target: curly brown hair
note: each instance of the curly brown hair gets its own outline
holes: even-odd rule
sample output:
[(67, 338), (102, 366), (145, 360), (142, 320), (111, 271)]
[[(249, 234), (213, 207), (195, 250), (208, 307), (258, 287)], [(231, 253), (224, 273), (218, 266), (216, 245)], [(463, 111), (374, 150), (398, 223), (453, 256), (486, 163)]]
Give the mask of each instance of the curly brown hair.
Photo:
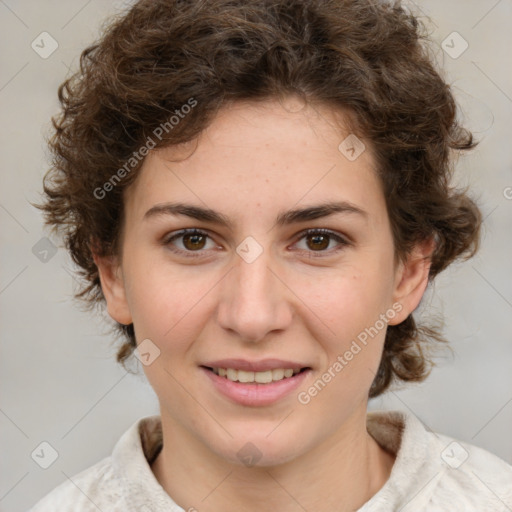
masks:
[[(217, 111), (229, 101), (272, 99), (298, 93), (306, 102), (319, 102), (352, 113), (356, 125), (351, 129), (371, 141), (391, 223), (396, 257), (403, 260), (415, 244), (433, 236), (436, 245), (431, 257), (429, 282), (458, 257), (471, 258), (479, 247), (481, 212), (465, 190), (455, 189), (450, 183), (453, 169), (451, 150), (467, 150), (475, 146), (472, 135), (457, 123), (454, 97), (431, 58), (425, 26), (399, 3), (374, 0), (141, 0), (110, 24), (99, 41), (82, 51), (79, 70), (59, 87), (61, 114), (52, 120), (55, 131), (49, 142), (53, 157), (52, 165), (44, 179), (44, 203), (36, 206), (44, 211), (46, 224), (64, 236), (65, 242), (84, 284), (74, 295), (91, 307), (105, 301), (92, 251), (101, 256), (117, 255), (123, 216), (123, 190), (134, 181), (143, 160), (137, 151), (151, 137), (157, 148), (193, 140), (210, 124)], [(434, 341), (445, 342), (438, 328), (417, 325), (411, 313), (400, 325), (388, 326), (382, 359), (368, 396), (374, 397), (384, 392), (393, 381), (421, 381), (430, 373), (433, 362), (426, 354)], [(114, 331), (124, 339), (116, 358), (123, 366), (136, 346), (133, 325), (115, 324)], [(168, 118), (177, 113), (193, 98), (196, 104), (171, 129)], [(153, 133), (166, 122), (168, 128), (157, 139)]]

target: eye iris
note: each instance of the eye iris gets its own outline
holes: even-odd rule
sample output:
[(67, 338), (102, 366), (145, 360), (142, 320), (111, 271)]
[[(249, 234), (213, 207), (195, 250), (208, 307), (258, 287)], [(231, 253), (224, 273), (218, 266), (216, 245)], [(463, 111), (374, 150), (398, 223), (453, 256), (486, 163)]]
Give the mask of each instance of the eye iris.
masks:
[[(204, 246), (205, 240), (205, 236), (201, 234), (186, 234), (184, 235), (183, 236), (183, 243), (186, 248), (191, 250), (196, 249), (202, 249)], [(188, 242), (191, 242), (192, 245), (189, 245)]]
[[(314, 245), (312, 246), (311, 246), (308, 241), (308, 246), (313, 249), (325, 249), (329, 244), (329, 237), (325, 235), (321, 234), (317, 234), (313, 235), (309, 235), (308, 240), (312, 240)], [(317, 245), (320, 243), (322, 245)]]

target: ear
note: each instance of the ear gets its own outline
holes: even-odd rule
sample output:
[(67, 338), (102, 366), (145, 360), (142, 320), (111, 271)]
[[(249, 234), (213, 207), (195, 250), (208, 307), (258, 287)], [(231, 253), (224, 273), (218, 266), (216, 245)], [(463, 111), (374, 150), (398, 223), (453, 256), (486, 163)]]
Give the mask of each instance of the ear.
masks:
[(99, 257), (93, 251), (93, 259), (98, 269), (102, 290), (106, 300), (107, 306), (107, 310), (111, 318), (124, 325), (128, 325), (132, 323), (132, 319), (128, 304), (126, 297), (125, 283), (123, 277), (121, 268), (116, 257), (112, 256), (106, 257)]
[(415, 246), (408, 256), (406, 261), (399, 264), (395, 277), (395, 284), (393, 297), (395, 303), (401, 304), (402, 308), (393, 319), (388, 322), (391, 326), (399, 324), (403, 321), (416, 309), (419, 304), (428, 284), (428, 279), (431, 262), (431, 256), (435, 246), (435, 242), (433, 236)]

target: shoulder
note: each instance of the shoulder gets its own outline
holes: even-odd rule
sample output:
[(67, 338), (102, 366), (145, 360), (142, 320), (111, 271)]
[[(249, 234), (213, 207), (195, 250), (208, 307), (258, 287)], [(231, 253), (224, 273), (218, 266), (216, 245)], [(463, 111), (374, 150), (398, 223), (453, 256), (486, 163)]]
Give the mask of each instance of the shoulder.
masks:
[(76, 475), (69, 477), (61, 484), (34, 505), (28, 512), (54, 512), (68, 510), (83, 512), (96, 512), (103, 507), (108, 506), (108, 510), (117, 510), (117, 508), (111, 508), (119, 504), (122, 497), (121, 487), (112, 463), (112, 457), (108, 457)]
[(438, 506), (449, 499), (452, 505), (455, 503), (468, 511), (492, 510), (498, 512), (512, 510), (512, 466), (494, 454), (472, 444), (443, 435), (437, 434), (437, 445), (441, 450), (441, 460), (438, 464), (439, 471), (436, 478), (437, 482), (432, 493), (431, 504)]
[(397, 411), (381, 411), (369, 413), (368, 430), (381, 446), (396, 454), (396, 459), (389, 480), (369, 504), (377, 506), (377, 508), (369, 507), (368, 510), (381, 510), (381, 506), (391, 504), (404, 512), (446, 512), (454, 510), (463, 510), (467, 512), (480, 512), (484, 510), (503, 512), (512, 510), (512, 466), (497, 456), (483, 449), (473, 445), (433, 431), (413, 415)]
[(94, 465), (71, 477), (66, 475), (66, 480), (34, 505), (29, 512), (55, 512), (71, 510), (75, 512), (95, 512), (102, 510), (113, 512), (124, 512), (131, 509), (129, 505), (138, 500), (151, 500), (148, 491), (158, 486), (151, 471), (149, 463), (160, 448), (161, 438), (161, 425), (159, 416), (140, 418), (125, 432), (117, 442), (113, 450), (112, 455), (103, 459)]

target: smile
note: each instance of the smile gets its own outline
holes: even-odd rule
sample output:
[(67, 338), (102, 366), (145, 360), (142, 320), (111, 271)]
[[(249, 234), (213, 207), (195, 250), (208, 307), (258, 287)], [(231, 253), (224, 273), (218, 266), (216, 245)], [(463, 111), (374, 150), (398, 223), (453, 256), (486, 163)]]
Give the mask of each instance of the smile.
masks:
[[(276, 362), (255, 363), (230, 361), (226, 360), (223, 365), (219, 365), (220, 361), (211, 365), (201, 365), (200, 368), (215, 392), (239, 405), (254, 407), (268, 406), (293, 396), (297, 389), (312, 373), (311, 367), (303, 367), (292, 363), (288, 365), (282, 360), (280, 365)], [(245, 366), (244, 370), (235, 367)]]

